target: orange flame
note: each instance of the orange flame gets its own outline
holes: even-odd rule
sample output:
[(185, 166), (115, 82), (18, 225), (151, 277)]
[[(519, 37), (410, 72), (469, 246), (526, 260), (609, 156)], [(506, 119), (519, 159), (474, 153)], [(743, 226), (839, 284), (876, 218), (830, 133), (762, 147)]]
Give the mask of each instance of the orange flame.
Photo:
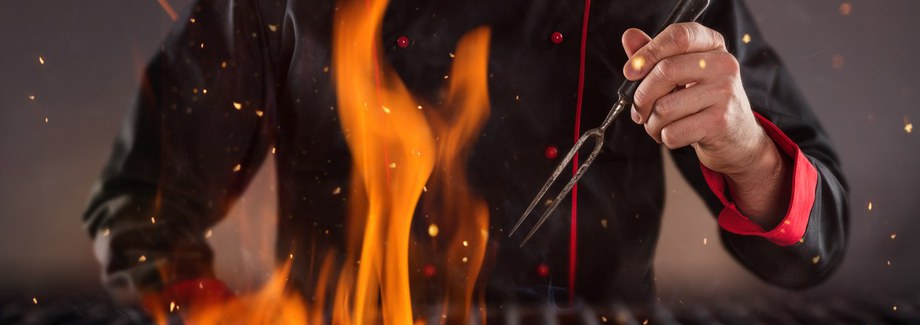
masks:
[[(334, 252), (325, 252), (313, 300), (308, 303), (288, 288), (290, 259), (259, 292), (245, 295), (223, 303), (211, 303), (190, 312), (186, 318), (193, 324), (294, 324), (331, 322), (337, 324), (373, 323), (406, 324), (425, 320), (423, 309), (438, 308), (443, 321), (466, 321), (472, 314), (479, 274), (485, 260), (489, 220), (487, 204), (467, 191), (465, 167), (469, 149), (489, 114), (487, 80), (489, 28), (480, 27), (464, 35), (458, 43), (443, 106), (425, 105), (411, 94), (392, 68), (376, 59), (382, 54), (376, 43), (387, 0), (341, 1), (335, 19), (333, 46), (333, 66), (341, 126), (352, 155), (353, 166), (348, 194), (350, 203), (345, 261), (338, 270)], [(421, 225), (429, 236), (412, 238), (412, 220), (424, 192), (423, 204), (430, 209), (430, 224)], [(412, 291), (434, 291), (440, 298), (440, 306), (413, 306)], [(412, 287), (413, 279), (418, 279), (418, 265), (432, 265), (438, 272), (424, 282), (437, 288)], [(432, 244), (430, 248), (409, 247), (413, 241)], [(325, 292), (328, 284), (335, 284), (334, 292)], [(161, 323), (166, 319), (162, 314), (155, 318)], [(479, 315), (484, 318), (484, 307)]]
[(449, 312), (465, 317), (470, 309), (474, 289), (483, 260), (488, 233), (488, 210), (485, 203), (464, 191), (466, 146), (475, 136), (488, 114), (487, 73), (489, 30), (481, 27), (469, 33), (459, 42), (444, 108), (440, 111), (413, 98), (396, 74), (389, 66), (375, 67), (378, 50), (375, 44), (386, 1), (373, 1), (367, 8), (354, 1), (341, 7), (335, 21), (334, 66), (342, 126), (355, 163), (352, 173), (350, 255), (346, 261), (358, 263), (356, 274), (347, 269), (343, 271), (337, 290), (333, 321), (339, 324), (379, 320), (391, 324), (407, 324), (413, 320), (410, 280), (409, 246), (412, 218), (426, 183), (434, 170), (431, 195), (437, 196), (438, 213), (435, 218), (444, 230), (436, 243), (445, 242), (447, 259), (438, 264), (445, 274), (439, 281), (445, 290), (443, 314), (448, 314), (448, 307), (459, 307), (457, 312)]

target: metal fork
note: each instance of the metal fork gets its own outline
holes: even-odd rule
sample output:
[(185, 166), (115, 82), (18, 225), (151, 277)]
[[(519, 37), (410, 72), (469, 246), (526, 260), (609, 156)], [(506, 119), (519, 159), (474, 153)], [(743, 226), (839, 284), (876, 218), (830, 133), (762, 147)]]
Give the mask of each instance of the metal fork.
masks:
[[(587, 170), (600, 153), (604, 142), (605, 133), (615, 119), (628, 107), (632, 106), (635, 92), (642, 80), (629, 81), (625, 80), (618, 90), (618, 100), (612, 107), (601, 125), (584, 133), (566, 155), (556, 168), (509, 233), (509, 238), (516, 232), (531, 213), (539, 202), (543, 199), (550, 188), (569, 164), (577, 152), (590, 140), (594, 140), (594, 148), (585, 160), (579, 167), (571, 179), (552, 201), (550, 205), (524, 239), (520, 245), (522, 247), (528, 242), (554, 211), (575, 185), (584, 175)], [(710, 0), (679, 0), (671, 14), (656, 35), (672, 24), (697, 21), (704, 11), (708, 8)]]

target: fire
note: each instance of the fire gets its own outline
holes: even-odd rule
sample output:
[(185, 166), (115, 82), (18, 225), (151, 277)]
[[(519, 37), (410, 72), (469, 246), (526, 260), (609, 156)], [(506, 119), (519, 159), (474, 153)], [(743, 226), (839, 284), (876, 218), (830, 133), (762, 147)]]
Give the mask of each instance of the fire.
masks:
[(437, 211), (433, 216), (436, 226), (428, 228), (429, 239), (415, 238), (445, 249), (444, 258), (433, 262), (443, 275), (437, 282), (443, 289), (442, 313), (466, 317), (471, 309), (475, 285), (484, 259), (488, 225), (488, 208), (484, 202), (465, 191), (465, 166), (468, 147), (488, 115), (487, 71), (489, 30), (481, 27), (465, 35), (458, 45), (443, 107), (439, 109), (417, 109), (431, 106), (414, 98), (392, 69), (378, 60), (380, 52), (375, 43), (387, 1), (373, 1), (365, 6), (354, 0), (341, 7), (336, 17), (333, 65), (339, 101), (339, 112), (346, 138), (353, 156), (349, 256), (345, 261), (356, 262), (356, 270), (344, 269), (336, 290), (333, 323), (375, 322), (379, 320), (391, 324), (407, 324), (413, 322), (413, 309), (410, 293), (410, 247), (412, 218), (423, 192), (428, 192), (423, 203)]
[[(334, 189), (333, 195), (347, 195), (350, 203), (344, 262), (340, 266), (335, 252), (324, 252), (313, 300), (307, 301), (293, 291), (288, 282), (292, 258), (287, 261), (261, 290), (223, 302), (191, 307), (181, 306), (184, 317), (194, 324), (239, 323), (243, 324), (364, 323), (406, 324), (427, 319), (430, 309), (453, 320), (466, 322), (476, 309), (484, 318), (483, 294), (475, 292), (486, 254), (489, 220), (487, 203), (469, 192), (465, 167), (470, 149), (489, 114), (487, 75), (490, 30), (486, 27), (477, 28), (464, 35), (452, 53), (453, 65), (445, 81), (447, 91), (439, 106), (424, 102), (411, 94), (394, 70), (381, 59), (382, 53), (378, 45), (380, 26), (387, 1), (383, 0), (341, 1), (335, 18), (332, 71), (337, 91), (339, 120), (353, 160), (350, 187)], [(425, 207), (430, 216), (424, 223), (416, 222), (417, 231), (413, 232), (413, 216), (419, 206)], [(426, 292), (425, 299), (431, 306), (413, 305), (413, 292)], [(436, 288), (420, 286), (412, 280), (422, 277)], [(155, 317), (161, 324), (168, 317), (163, 313)], [(243, 105), (234, 101), (234, 108), (241, 109)], [(436, 300), (427, 299), (434, 293)]]

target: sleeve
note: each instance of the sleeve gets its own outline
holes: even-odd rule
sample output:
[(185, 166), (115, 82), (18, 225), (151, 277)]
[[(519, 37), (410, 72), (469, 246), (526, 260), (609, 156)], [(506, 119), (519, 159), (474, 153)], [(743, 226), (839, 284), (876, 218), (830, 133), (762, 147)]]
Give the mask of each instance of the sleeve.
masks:
[(774, 229), (762, 229), (735, 209), (721, 175), (703, 168), (692, 149), (688, 147), (672, 152), (672, 156), (683, 175), (703, 198), (712, 212), (718, 215), (722, 242), (733, 257), (765, 281), (788, 288), (801, 288), (815, 285), (826, 279), (841, 262), (847, 244), (848, 222), (847, 187), (839, 166), (837, 157), (829, 138), (797, 89), (789, 73), (783, 67), (778, 57), (764, 42), (747, 8), (741, 0), (714, 1), (702, 23), (722, 33), (730, 50), (739, 61), (744, 86), (761, 126), (793, 163), (793, 186), (785, 219)]
[(160, 291), (174, 284), (192, 279), (213, 278), (212, 254), (205, 237), (210, 227), (223, 218), (260, 166), (271, 144), (270, 127), (274, 114), (274, 94), (267, 42), (269, 32), (257, 6), (247, 1), (217, 0), (198, 0), (190, 8), (190, 12), (178, 22), (144, 72), (141, 87), (117, 137), (109, 160), (93, 189), (83, 219), (85, 227), (94, 241), (94, 252), (103, 267), (103, 282), (117, 301), (131, 303), (146, 294)]

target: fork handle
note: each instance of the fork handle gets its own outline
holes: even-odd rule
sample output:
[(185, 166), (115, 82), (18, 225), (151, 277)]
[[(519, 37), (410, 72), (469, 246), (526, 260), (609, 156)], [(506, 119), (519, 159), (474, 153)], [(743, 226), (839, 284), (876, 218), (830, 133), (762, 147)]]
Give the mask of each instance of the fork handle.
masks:
[[(670, 25), (678, 23), (693, 22), (697, 21), (709, 6), (711, 0), (679, 0), (679, 1), (664, 24), (653, 37), (660, 33)], [(631, 104), (636, 91), (642, 79), (632, 81), (626, 80), (619, 88), (618, 93), (620, 100), (627, 100)]]

